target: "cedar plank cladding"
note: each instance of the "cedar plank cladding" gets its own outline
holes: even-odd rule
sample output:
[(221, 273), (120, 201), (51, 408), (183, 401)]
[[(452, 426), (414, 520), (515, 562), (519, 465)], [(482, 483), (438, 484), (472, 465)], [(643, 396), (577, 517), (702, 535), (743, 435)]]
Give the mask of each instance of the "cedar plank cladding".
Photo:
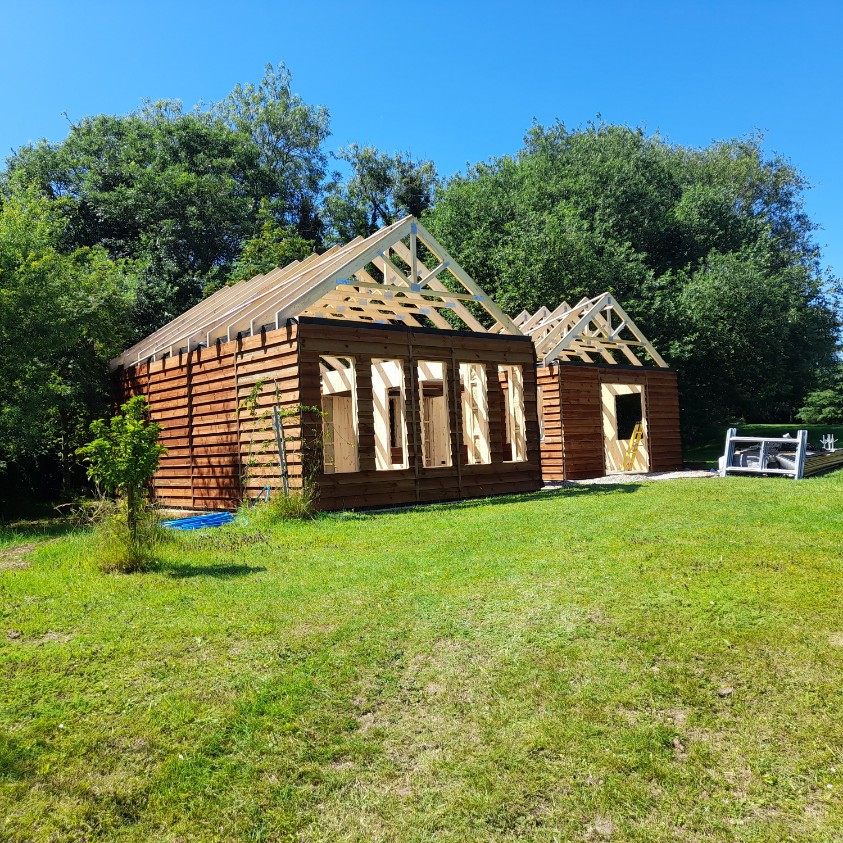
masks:
[(623, 368), (612, 366), (555, 363), (538, 367), (537, 380), (542, 389), (544, 412), (541, 456), (543, 479), (548, 482), (566, 479), (583, 479), (605, 475), (601, 395), (601, 383), (643, 384), (646, 392), (646, 431), (649, 454), (649, 471), (681, 470), (682, 464), (677, 376), (674, 371), (663, 369)]
[[(288, 327), (116, 371), (114, 381), (118, 404), (133, 394), (146, 394), (151, 406), (151, 417), (162, 426), (161, 442), (169, 449), (152, 481), (153, 497), (162, 505), (187, 509), (233, 509), (246, 496), (253, 499), (265, 485), (280, 488), (277, 446), (266, 416), (277, 399), (283, 408), (321, 407), (320, 355), (345, 356), (355, 359), (358, 412), (360, 472), (323, 474), (320, 449), (312, 445), (321, 438), (321, 418), (317, 410), (284, 420), (291, 488), (300, 488), (303, 470), (316, 477), (319, 509), (362, 508), (534, 491), (541, 487), (534, 352), (530, 338), (394, 326), (350, 324), (305, 317)], [(469, 466), (454, 458), (452, 467), (423, 467), (416, 369), (419, 360), (444, 361), (448, 386), (452, 457), (462, 456), (462, 405), (458, 375), (459, 362), (477, 362), (486, 366), (489, 397), (491, 464)], [(397, 359), (404, 363), (409, 469), (376, 471), (371, 374), (372, 358)], [(499, 364), (521, 365), (523, 372), (527, 462), (505, 461), (504, 426), (500, 413), (504, 401), (497, 369)], [(255, 403), (254, 414), (244, 408)]]
[(563, 463), (565, 479), (583, 479), (600, 476), (605, 474), (602, 421), (602, 412), (599, 370), (591, 367), (559, 365), (559, 397), (561, 408)]
[(669, 471), (682, 469), (682, 456), (677, 375), (672, 370), (647, 370), (646, 399), (649, 446), (651, 471)]
[[(123, 403), (133, 394), (144, 394), (150, 404), (150, 418), (162, 426), (160, 441), (168, 448), (151, 483), (154, 498), (159, 504), (180, 509), (233, 509), (240, 503), (245, 492), (254, 497), (268, 482), (277, 487), (280, 477), (274, 435), (265, 420), (236, 409), (254, 392), (257, 414), (264, 414), (279, 394), (282, 407), (298, 404), (297, 344), (294, 327), (227, 343), (220, 343), (150, 363), (142, 363), (115, 374), (116, 403)], [(289, 454), (291, 485), (300, 484), (300, 461), (294, 441)], [(290, 418), (289, 437), (297, 436), (298, 427)]]
[[(321, 509), (359, 508), (449, 500), (538, 490), (541, 486), (533, 345), (529, 338), (393, 326), (344, 325), (335, 321), (304, 317), (298, 322), (302, 402), (308, 405), (320, 404), (319, 355), (347, 357), (355, 359), (360, 436), (358, 442), (360, 471), (352, 473), (317, 473), (318, 505)], [(374, 434), (370, 431), (371, 387), (371, 359), (402, 359), (405, 373), (405, 416), (407, 425), (409, 469), (381, 471), (374, 470)], [(428, 468), (423, 467), (416, 373), (417, 362), (422, 360), (445, 362), (453, 466)], [(462, 403), (459, 398), (458, 366), (460, 362), (486, 363), (489, 398), (492, 464), (467, 465), (454, 458), (462, 453)], [(494, 410), (503, 400), (499, 384), (497, 364), (522, 365), (524, 381), (524, 403), (528, 461), (518, 463), (504, 461), (502, 426)], [(305, 420), (311, 431), (319, 428), (316, 419)]]
[(543, 420), (541, 443), (541, 459), (543, 480), (547, 482), (556, 482), (565, 479), (562, 439), (562, 413), (560, 397), (560, 374), (557, 366), (539, 366), (537, 373), (537, 383), (542, 392)]

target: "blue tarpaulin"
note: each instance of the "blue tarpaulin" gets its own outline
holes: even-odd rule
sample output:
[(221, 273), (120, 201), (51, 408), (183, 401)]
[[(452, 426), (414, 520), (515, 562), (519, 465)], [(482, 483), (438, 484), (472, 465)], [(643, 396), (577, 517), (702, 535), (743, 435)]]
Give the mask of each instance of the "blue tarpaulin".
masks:
[(171, 520), (162, 521), (161, 526), (177, 530), (193, 530), (221, 526), (230, 523), (234, 520), (233, 514), (229, 512), (216, 513)]

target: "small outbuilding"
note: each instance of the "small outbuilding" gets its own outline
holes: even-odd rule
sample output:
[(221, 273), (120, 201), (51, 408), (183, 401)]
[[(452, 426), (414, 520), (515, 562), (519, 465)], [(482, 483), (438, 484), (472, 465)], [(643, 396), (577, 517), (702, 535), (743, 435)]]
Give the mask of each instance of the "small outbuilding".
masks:
[(265, 486), (299, 488), (308, 477), (318, 489), (317, 506), (323, 509), (369, 507), (533, 491), (542, 487), (534, 344), (415, 219), (410, 216), (371, 235), (216, 292), (112, 361), (116, 398), (120, 403), (133, 394), (145, 394), (167, 450), (152, 483), (155, 498), (163, 505), (188, 509), (225, 509), (257, 496)]
[(565, 302), (552, 311), (542, 308), (533, 314), (524, 311), (512, 321), (535, 342), (538, 365), (537, 383), (542, 470), (545, 482), (598, 477), (613, 473), (670, 471), (682, 468), (678, 389), (676, 376), (642, 332), (611, 294), (605, 293), (572, 306)]

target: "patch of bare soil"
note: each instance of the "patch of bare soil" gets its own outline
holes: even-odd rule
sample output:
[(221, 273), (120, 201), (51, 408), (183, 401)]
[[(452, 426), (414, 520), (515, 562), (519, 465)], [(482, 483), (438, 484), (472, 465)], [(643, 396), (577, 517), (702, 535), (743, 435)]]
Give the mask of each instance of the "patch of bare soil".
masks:
[(41, 636), (33, 638), (25, 638), (19, 630), (11, 629), (7, 631), (7, 639), (36, 646), (51, 643), (66, 643), (71, 640), (72, 636), (66, 633), (52, 632), (48, 632)]
[(597, 816), (586, 831), (586, 840), (610, 840), (615, 832), (615, 825), (611, 818), (601, 816)]
[(0, 550), (0, 571), (5, 570), (18, 570), (27, 568), (31, 563), (23, 558), (37, 548), (37, 544), (33, 543), (26, 544)]

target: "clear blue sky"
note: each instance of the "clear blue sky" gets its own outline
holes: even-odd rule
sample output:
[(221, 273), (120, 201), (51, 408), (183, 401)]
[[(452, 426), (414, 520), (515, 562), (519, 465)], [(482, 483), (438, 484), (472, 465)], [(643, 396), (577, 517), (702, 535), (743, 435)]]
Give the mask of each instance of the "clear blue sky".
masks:
[(68, 130), (64, 112), (73, 120), (94, 113), (126, 113), (146, 99), (176, 98), (188, 105), (222, 98), (235, 84), (260, 80), (264, 64), (285, 62), (293, 74), (294, 88), (307, 102), (327, 105), (332, 117), (332, 149), (354, 141), (433, 160), (446, 176), (480, 159), (515, 152), (533, 118), (546, 123), (558, 118), (573, 128), (595, 117), (656, 130), (676, 143), (698, 146), (758, 130), (764, 132), (766, 148), (787, 157), (814, 185), (806, 201), (827, 263), (843, 276), (843, 4), (837, 0), (764, 0), (637, 2), (386, 2), (181, 2), (16, 2), (5, 0), (0, 7), (0, 155), (38, 138), (62, 139)]

